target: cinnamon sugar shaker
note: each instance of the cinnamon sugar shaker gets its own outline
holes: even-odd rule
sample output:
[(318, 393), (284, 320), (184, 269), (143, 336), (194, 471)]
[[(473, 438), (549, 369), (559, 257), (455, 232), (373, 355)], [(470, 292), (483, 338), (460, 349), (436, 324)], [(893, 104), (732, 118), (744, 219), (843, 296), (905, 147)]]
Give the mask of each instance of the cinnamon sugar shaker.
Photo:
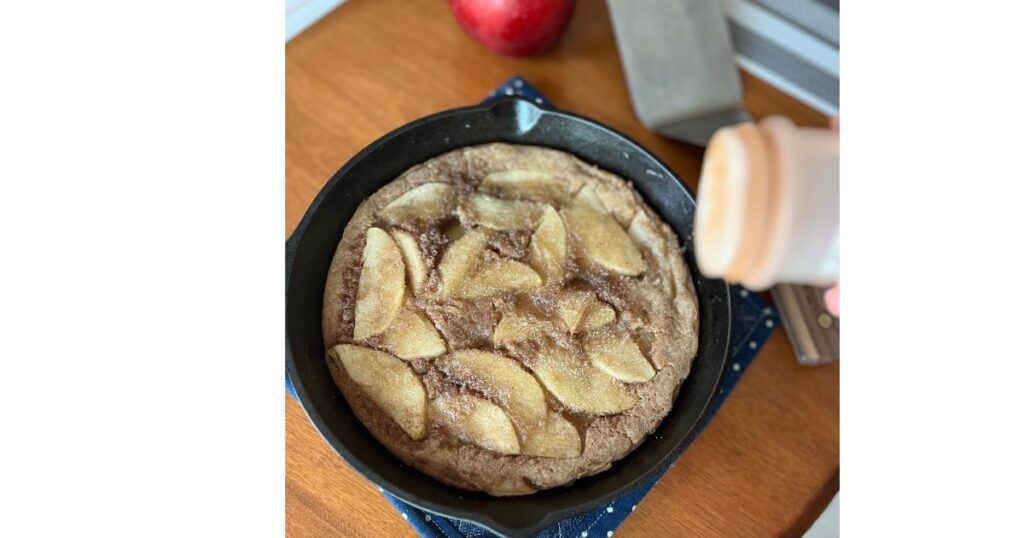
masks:
[(709, 141), (698, 187), (694, 237), (696, 259), (704, 275), (742, 284), (753, 290), (767, 289), (777, 283), (828, 285), (837, 281), (839, 273), (839, 137), (828, 129), (800, 128), (784, 117), (769, 117), (756, 124), (746, 123), (718, 130)]

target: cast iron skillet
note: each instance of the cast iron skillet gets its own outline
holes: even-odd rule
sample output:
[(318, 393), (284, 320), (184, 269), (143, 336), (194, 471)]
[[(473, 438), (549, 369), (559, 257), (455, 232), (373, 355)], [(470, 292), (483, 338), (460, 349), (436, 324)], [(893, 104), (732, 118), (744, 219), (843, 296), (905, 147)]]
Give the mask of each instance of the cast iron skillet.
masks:
[[(713, 397), (718, 394), (729, 351), (731, 327), (731, 297), (723, 281), (706, 279), (697, 273), (692, 253), (692, 227), (695, 204), (691, 193), (663, 163), (625, 136), (591, 120), (565, 112), (548, 110), (522, 99), (510, 98), (491, 103), (446, 111), (410, 123), (378, 139), (343, 166), (319, 193), (286, 245), (286, 334), (287, 372), (309, 418), (330, 445), (359, 473), (404, 501), (431, 512), (473, 522), (505, 535), (531, 535), (558, 521), (604, 505), (668, 467), (697, 434)], [(322, 295), (329, 266), (346, 224), (362, 200), (412, 166), (455, 148), (498, 141), (542, 146), (563, 150), (631, 181), (644, 198), (676, 232), (684, 245), (699, 301), (700, 321), (698, 355), (670, 413), (656, 431), (637, 449), (604, 472), (563, 487), (526, 496), (497, 498), (448, 486), (405, 465), (381, 445), (356, 418), (328, 372), (321, 332)]]

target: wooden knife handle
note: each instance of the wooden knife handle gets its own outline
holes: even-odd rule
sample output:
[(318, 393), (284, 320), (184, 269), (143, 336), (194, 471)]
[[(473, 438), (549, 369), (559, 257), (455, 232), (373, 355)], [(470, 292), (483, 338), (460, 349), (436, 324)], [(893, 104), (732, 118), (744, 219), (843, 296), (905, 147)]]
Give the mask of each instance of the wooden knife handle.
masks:
[(795, 285), (776, 285), (771, 292), (794, 350), (800, 363), (809, 366), (822, 365), (839, 359), (840, 339), (840, 325), (839, 318), (830, 315), (825, 307), (823, 295), (825, 290), (819, 287)]

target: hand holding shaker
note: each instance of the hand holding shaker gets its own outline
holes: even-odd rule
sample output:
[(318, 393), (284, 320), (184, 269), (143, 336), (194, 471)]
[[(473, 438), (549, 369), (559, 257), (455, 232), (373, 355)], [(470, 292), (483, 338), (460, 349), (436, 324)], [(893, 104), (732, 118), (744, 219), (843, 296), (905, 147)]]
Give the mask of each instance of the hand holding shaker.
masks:
[(836, 283), (839, 273), (839, 134), (827, 129), (799, 128), (785, 117), (768, 117), (757, 124), (745, 123), (717, 130), (709, 142), (698, 187), (694, 238), (696, 259), (704, 275), (742, 284), (751, 290), (764, 290), (778, 283), (796, 283), (822, 286)]

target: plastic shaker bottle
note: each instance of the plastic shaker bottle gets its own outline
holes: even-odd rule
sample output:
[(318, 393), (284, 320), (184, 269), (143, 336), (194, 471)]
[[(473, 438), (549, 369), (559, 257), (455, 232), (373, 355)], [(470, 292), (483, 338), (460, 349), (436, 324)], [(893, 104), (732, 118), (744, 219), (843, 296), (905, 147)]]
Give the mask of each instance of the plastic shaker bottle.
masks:
[(769, 116), (758, 124), (747, 123), (721, 129), (714, 134), (708, 145), (698, 188), (694, 238), (696, 256), (700, 269), (705, 275), (741, 284), (753, 290), (763, 290), (777, 283), (828, 285), (837, 281), (839, 273), (839, 139), (837, 134), (827, 129), (799, 128), (786, 118)]

